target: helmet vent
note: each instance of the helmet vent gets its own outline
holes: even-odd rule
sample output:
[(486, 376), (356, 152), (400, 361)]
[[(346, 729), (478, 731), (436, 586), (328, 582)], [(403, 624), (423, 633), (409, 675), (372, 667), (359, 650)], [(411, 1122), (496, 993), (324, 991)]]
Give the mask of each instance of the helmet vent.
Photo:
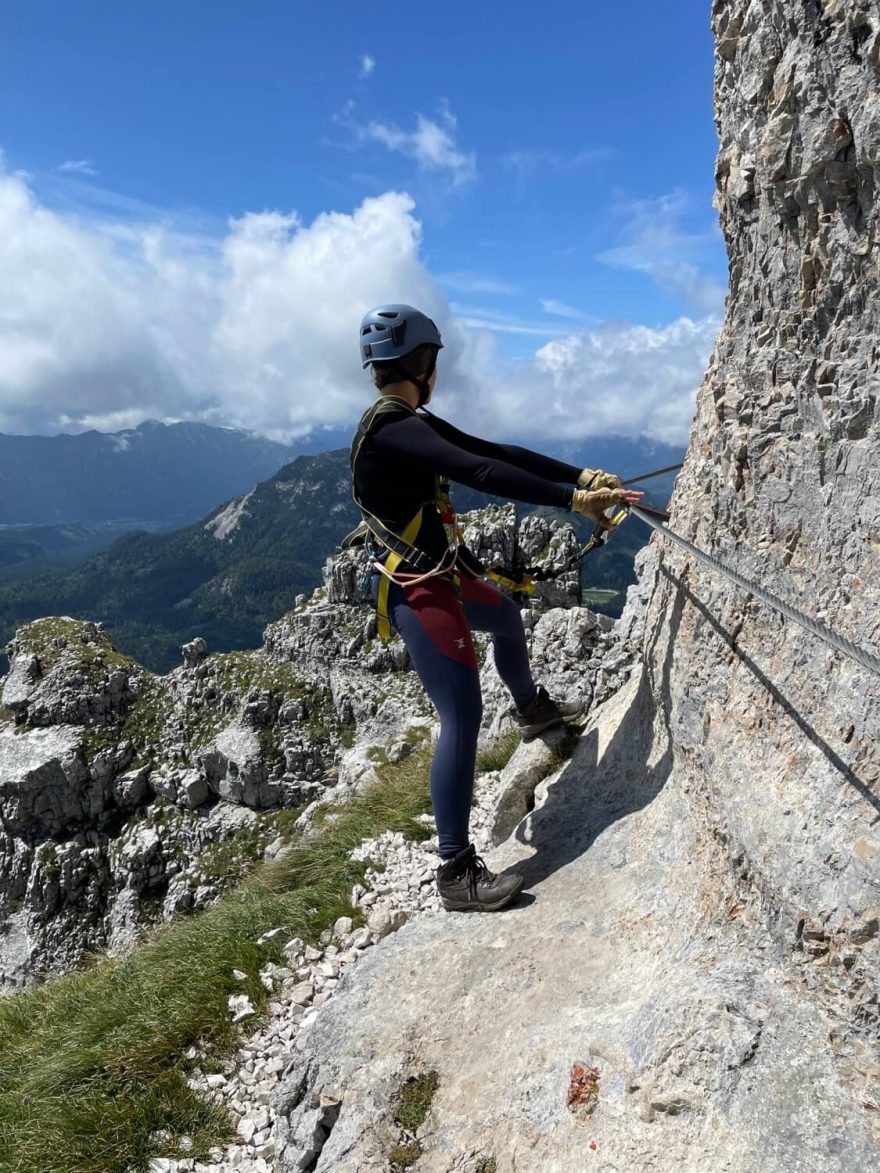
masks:
[(399, 317), (399, 313), (396, 311), (379, 311), (378, 315), (386, 318), (393, 319)]

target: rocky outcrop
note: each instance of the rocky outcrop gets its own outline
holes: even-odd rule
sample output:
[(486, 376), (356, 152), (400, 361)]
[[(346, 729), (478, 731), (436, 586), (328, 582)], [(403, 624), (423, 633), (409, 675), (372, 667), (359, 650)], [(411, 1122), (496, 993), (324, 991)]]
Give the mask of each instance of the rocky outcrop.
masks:
[[(263, 649), (210, 656), (203, 638), (182, 646), (182, 667), (157, 677), (117, 651), (101, 625), (61, 617), (40, 620), (23, 627), (9, 646), (11, 669), (4, 681), (0, 714), (0, 993), (28, 983), (38, 971), (64, 971), (88, 951), (128, 949), (148, 923), (208, 906), (238, 872), (243, 873), (277, 835), (277, 814), (302, 808), (302, 826), (320, 797), (341, 795), (374, 772), (370, 746), (381, 746), (392, 760), (409, 751), (435, 718), (400, 641), (377, 641), (375, 615), (362, 593), (363, 554), (339, 553), (326, 563), (323, 587), (266, 630)], [(534, 607), (525, 614), (534, 655), (550, 687), (578, 689), (588, 699), (608, 684), (600, 664), (611, 640), (609, 622), (580, 609), (539, 611)], [(465, 525), (490, 548), (517, 550), (520, 533), (531, 534), (528, 556), (555, 567), (577, 547), (571, 527), (549, 519), (518, 521), (512, 506), (464, 516)], [(509, 696), (492, 668), (490, 640), (480, 642), (487, 677), (486, 732), (491, 737), (509, 726)], [(561, 592), (569, 606), (577, 596)]]
[[(717, 202), (731, 266), (727, 314), (699, 397), (690, 447), (671, 507), (673, 528), (858, 644), (875, 650), (880, 639), (880, 425), (880, 285), (877, 187), (880, 176), (880, 23), (876, 5), (858, 0), (725, 2), (712, 6), (717, 40), (716, 101), (719, 138)], [(880, 803), (880, 680), (674, 550), (662, 546), (645, 641), (652, 687), (679, 772), (715, 827), (720, 850), (763, 909), (772, 938), (851, 1030), (872, 1037), (878, 1026)]]
[(106, 725), (123, 714), (137, 694), (143, 671), (116, 651), (101, 624), (75, 621), (66, 616), (35, 621), (19, 632), (9, 645), (10, 671), (3, 684), (3, 702), (18, 722), (29, 726), (74, 725)]
[(538, 607), (570, 607), (578, 605), (581, 599), (581, 562), (573, 562), (578, 552), (577, 535), (571, 526), (554, 518), (532, 513), (520, 517), (514, 505), (508, 504), (462, 514), (460, 520), (464, 542), (487, 567), (498, 566), (522, 571), (536, 566), (549, 577), (537, 579), (532, 600)]

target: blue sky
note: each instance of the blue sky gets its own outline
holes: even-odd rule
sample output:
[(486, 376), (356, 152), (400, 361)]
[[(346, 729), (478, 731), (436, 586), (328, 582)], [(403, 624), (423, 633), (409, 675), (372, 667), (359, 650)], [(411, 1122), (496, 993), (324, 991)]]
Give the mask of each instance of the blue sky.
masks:
[[(330, 7), (287, 3), (14, 3), (0, 12), (0, 133), (9, 235), (25, 240), (0, 269), (0, 308), (34, 302), (34, 318), (23, 330), (39, 343), (40, 363), (16, 350), (0, 395), (0, 429), (46, 431), (137, 422), (139, 412), (207, 418), (277, 433), (345, 421), (354, 412), (357, 369), (322, 365), (319, 349), (306, 347), (317, 385), (329, 388), (325, 415), (299, 402), (277, 410), (279, 386), (297, 381), (298, 322), (280, 338), (282, 315), (319, 313), (324, 344), (341, 353), (358, 299), (422, 300), (451, 332), (450, 367), (467, 405), (487, 382), (517, 380), (521, 406), (552, 369), (557, 407), (566, 414), (566, 365), (589, 354), (597, 373), (606, 338), (614, 337), (612, 366), (640, 345), (632, 327), (661, 332), (684, 320), (697, 324), (691, 355), (694, 388), (722, 307), (727, 264), (711, 201), (716, 143), (711, 109), (712, 55), (708, 2), (688, 0), (622, 6), (561, 2), (547, 9), (517, 2), (369, 7), (344, 1)], [(28, 270), (43, 272), (54, 313), (71, 314), (71, 334), (86, 301), (98, 306), (115, 283), (134, 299), (117, 333), (130, 336), (133, 377), (120, 347), (111, 356), (68, 354), (28, 282)], [(679, 336), (670, 357), (677, 411), (650, 415), (656, 433), (682, 431), (683, 357)], [(200, 380), (192, 367), (235, 335), (236, 355)], [(93, 298), (83, 286), (82, 270), (62, 280), (79, 247), (101, 279)], [(157, 304), (179, 296), (189, 330), (158, 316)], [(498, 417), (500, 388), (489, 388), (474, 421)], [(57, 402), (45, 374), (62, 372), (68, 411)], [(260, 323), (245, 321), (255, 287), (264, 299)], [(335, 336), (327, 303), (336, 298), (344, 325)], [(267, 369), (277, 382), (249, 398)], [(259, 262), (242, 237), (257, 233)], [(0, 326), (0, 349), (17, 344)], [(278, 328), (266, 335), (265, 321), (278, 312)], [(606, 413), (602, 427), (617, 428), (622, 420)], [(229, 228), (250, 216), (248, 234)], [(357, 211), (379, 207), (377, 223)], [(103, 319), (124, 311), (109, 301)], [(148, 328), (139, 336), (136, 303)], [(667, 344), (648, 333), (647, 349)], [(565, 355), (542, 347), (567, 344)]]

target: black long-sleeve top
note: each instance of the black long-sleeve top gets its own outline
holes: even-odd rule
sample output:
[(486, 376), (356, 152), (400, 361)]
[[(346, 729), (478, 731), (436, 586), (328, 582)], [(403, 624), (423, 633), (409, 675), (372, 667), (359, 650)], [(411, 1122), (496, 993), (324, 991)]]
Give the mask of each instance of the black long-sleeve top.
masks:
[[(423, 504), (434, 500), (434, 477), (439, 474), (455, 482), (492, 494), (532, 504), (570, 508), (580, 468), (518, 446), (493, 443), (467, 434), (428, 412), (418, 413), (402, 408), (379, 415), (360, 449), (354, 470), (356, 496), (365, 508), (399, 533)], [(415, 544), (439, 560), (447, 545), (444, 529), (435, 509), (427, 508)]]

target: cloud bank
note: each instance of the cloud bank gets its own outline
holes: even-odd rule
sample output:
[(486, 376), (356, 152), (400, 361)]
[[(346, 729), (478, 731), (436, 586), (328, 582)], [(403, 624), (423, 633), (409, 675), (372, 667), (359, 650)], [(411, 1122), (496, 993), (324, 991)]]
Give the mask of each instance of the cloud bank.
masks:
[(148, 215), (86, 217), (55, 212), (40, 201), (24, 175), (3, 172), (0, 160), (0, 432), (43, 433), (131, 427), (146, 418), (190, 419), (249, 428), (273, 437), (292, 437), (322, 426), (352, 426), (370, 398), (370, 384), (357, 355), (357, 326), (367, 307), (398, 300), (418, 305), (438, 321), (445, 339), (436, 407), (466, 427), (484, 428), (499, 436), (572, 437), (611, 432), (685, 441), (699, 383), (719, 321), (681, 319), (659, 330), (629, 325), (569, 330), (556, 317), (530, 359), (514, 363), (501, 356), (497, 339), (512, 323), (455, 311), (420, 258), (421, 228), (410, 196), (393, 192), (366, 199), (351, 213), (325, 213), (306, 224), (294, 213), (259, 212), (230, 221), (222, 237), (184, 233)]

